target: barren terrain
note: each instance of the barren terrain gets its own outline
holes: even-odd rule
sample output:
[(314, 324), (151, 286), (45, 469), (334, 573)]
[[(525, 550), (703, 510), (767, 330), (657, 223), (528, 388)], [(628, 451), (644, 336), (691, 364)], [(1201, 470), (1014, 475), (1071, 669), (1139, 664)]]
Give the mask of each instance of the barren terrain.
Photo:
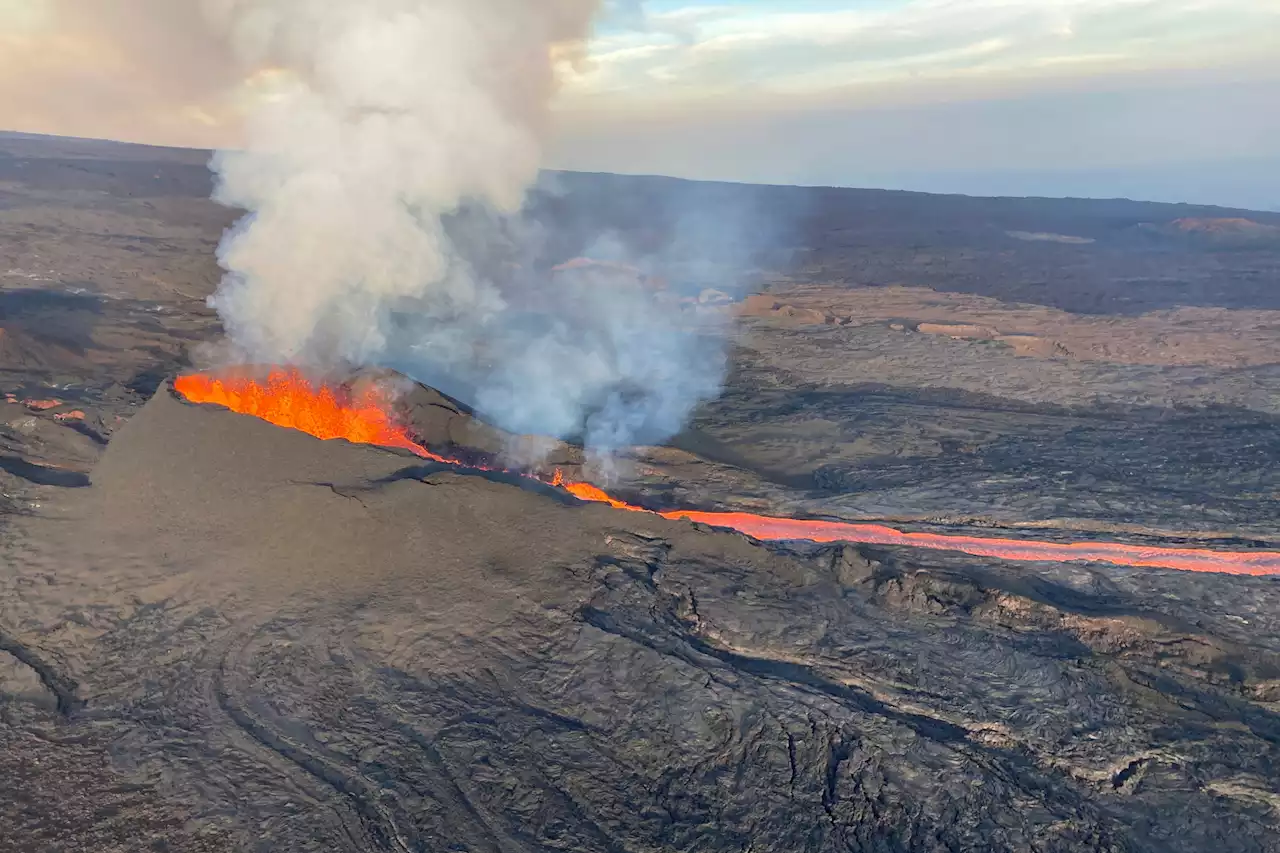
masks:
[[(204, 153), (0, 135), (0, 780), (0, 850), (1133, 851), (1280, 851), (1280, 587), (1276, 580), (1080, 563), (1022, 563), (897, 547), (762, 543), (723, 530), (590, 504), (522, 478), (429, 464), (406, 453), (318, 439), (174, 396), (167, 381), (221, 333), (204, 300), (217, 284), (216, 243), (235, 214), (212, 204)], [(659, 179), (560, 174), (533, 205), (550, 235), (534, 267), (578, 266), (601, 228), (614, 228), (666, 297), (738, 315), (728, 385), (668, 447), (636, 449), (611, 491), (648, 508), (722, 509), (894, 524), (905, 530), (1235, 550), (1280, 548), (1280, 216), (1122, 201), (975, 199), (867, 191), (698, 185)], [(406, 409), (416, 430), (477, 452), (493, 450), (488, 429), (419, 390)], [(739, 243), (708, 241), (703, 259), (660, 251), (681, 229), (681, 209), (744, 214)], [(566, 445), (554, 461), (577, 473), (583, 457)]]

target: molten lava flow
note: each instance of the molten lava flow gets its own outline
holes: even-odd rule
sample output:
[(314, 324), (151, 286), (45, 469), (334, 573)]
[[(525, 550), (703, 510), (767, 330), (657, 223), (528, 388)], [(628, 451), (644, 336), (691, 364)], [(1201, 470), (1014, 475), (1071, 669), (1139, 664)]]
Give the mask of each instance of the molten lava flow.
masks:
[[(548, 484), (559, 487), (583, 501), (607, 504), (613, 508), (732, 529), (765, 541), (852, 542), (957, 551), (973, 555), (1019, 561), (1094, 561), (1118, 565), (1259, 576), (1280, 575), (1280, 552), (1266, 551), (1237, 552), (1190, 548), (1147, 547), (1105, 542), (1062, 543), (900, 531), (884, 525), (780, 518), (737, 512), (672, 511), (657, 513), (616, 499), (591, 483), (567, 481), (558, 469)], [(433, 461), (460, 466), (460, 461), (437, 455), (413, 441), (407, 429), (391, 415), (390, 399), (373, 385), (359, 392), (313, 384), (294, 369), (275, 369), (261, 383), (245, 376), (220, 379), (197, 373), (176, 378), (173, 388), (192, 402), (215, 404), (324, 439), (342, 438), (354, 442), (404, 449)]]
[[(665, 519), (690, 521), (734, 530), (764, 541), (852, 542), (866, 544), (897, 545), (952, 551), (1007, 560), (1061, 562), (1080, 561), (1103, 562), (1124, 566), (1165, 568), (1179, 570), (1262, 576), (1280, 575), (1280, 552), (1259, 551), (1237, 552), (1187, 548), (1147, 547), (1105, 542), (1063, 543), (956, 535), (906, 532), (878, 524), (841, 522), (780, 518), (740, 512), (714, 512), (678, 510), (656, 513)], [(581, 500), (606, 503), (615, 508), (641, 512), (651, 511), (619, 501), (590, 484), (558, 482), (552, 484), (562, 486)]]
[(805, 540), (817, 542), (856, 542), (868, 544), (899, 545), (952, 551), (1007, 560), (1064, 562), (1077, 561), (1103, 562), (1121, 566), (1165, 568), (1179, 570), (1262, 576), (1280, 574), (1280, 552), (1264, 551), (1233, 552), (1191, 548), (1147, 547), (1105, 542), (1056, 543), (1052, 542), (926, 533), (906, 532), (882, 525), (775, 518), (744, 513), (728, 513), (677, 511), (662, 514), (665, 518), (683, 519), (736, 530), (762, 540)]
[(642, 508), (615, 499), (599, 488), (589, 483), (566, 481), (561, 471), (557, 468), (549, 484), (562, 488), (582, 501), (591, 502), (606, 503), (617, 509), (648, 512)]
[(390, 401), (380, 389), (372, 385), (359, 392), (334, 388), (326, 384), (314, 384), (295, 369), (274, 369), (260, 382), (246, 375), (216, 378), (201, 374), (179, 376), (174, 382), (175, 390), (192, 402), (221, 405), (235, 412), (254, 416), (278, 426), (295, 429), (322, 439), (345, 439), (352, 442), (404, 449), (423, 457), (443, 462), (450, 461), (429, 452), (411, 439), (406, 429), (395, 422), (390, 414)]

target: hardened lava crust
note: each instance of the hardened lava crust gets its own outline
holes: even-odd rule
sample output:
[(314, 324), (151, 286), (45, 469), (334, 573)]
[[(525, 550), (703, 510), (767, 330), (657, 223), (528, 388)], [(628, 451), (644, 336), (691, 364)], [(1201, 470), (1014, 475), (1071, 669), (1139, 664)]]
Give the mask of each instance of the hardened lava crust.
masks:
[[(219, 279), (212, 248), (233, 215), (209, 201), (208, 154), (0, 135), (0, 776), (0, 850), (29, 851), (787, 851), (1280, 851), (1280, 580), (1080, 562), (1017, 561), (900, 546), (763, 542), (700, 523), (582, 501), (528, 473), (590, 478), (589, 461), (571, 444), (541, 444), (546, 470), (483, 470), (519, 443), (452, 399), (419, 385), (395, 399), (411, 440), (469, 463), (449, 466), (409, 450), (324, 440), (174, 394), (168, 380), (189, 373), (222, 331), (204, 301)], [(573, 268), (603, 228), (650, 249), (674, 232), (679, 199), (756, 200), (758, 209), (800, 211), (782, 255), (752, 267), (664, 271), (663, 298), (737, 313), (726, 390), (665, 446), (631, 450), (602, 485), (620, 500), (663, 512), (692, 509), (879, 524), (921, 534), (1260, 552), (1280, 550), (1280, 387), (1274, 215), (1121, 202), (971, 199), (857, 191), (694, 185), (656, 179), (561, 174), (556, 195), (532, 199), (549, 239), (536, 269)]]
[[(162, 816), (155, 838), (182, 828), (226, 849), (435, 849), (444, 837), (465, 849), (738, 849), (746, 838), (774, 849), (953, 849), (1132, 850), (1269, 849), (1274, 843), (1276, 644), (1280, 586), (1271, 580), (1065, 564), (1020, 566), (947, 553), (847, 546), (769, 547), (736, 534), (590, 503), (460, 469), (424, 472), (412, 453), (314, 438), (212, 406), (190, 405), (163, 386), (113, 439), (91, 479), (57, 517), (22, 519), (6, 542), (6, 625), (20, 603), (27, 618), (3, 639), (13, 682), (25, 677), (25, 700), (8, 703), (6, 773), (63, 804), (63, 820), (89, 820), (100, 802), (123, 797), (125, 814)], [(31, 804), (4, 817), (33, 839), (53, 831)], [(75, 786), (42, 767), (79, 760)]]

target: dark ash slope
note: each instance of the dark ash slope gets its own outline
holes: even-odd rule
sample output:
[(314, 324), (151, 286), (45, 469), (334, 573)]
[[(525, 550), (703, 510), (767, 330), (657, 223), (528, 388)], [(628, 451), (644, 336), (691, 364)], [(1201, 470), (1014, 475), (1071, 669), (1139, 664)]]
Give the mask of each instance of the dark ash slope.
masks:
[(1280, 589), (1274, 582), (1055, 566), (1012, 567), (949, 556), (853, 549), (770, 550), (739, 536), (573, 502), (456, 472), (401, 479), (413, 457), (309, 437), (216, 409), (188, 406), (163, 389), (114, 439), (88, 490), (60, 519), (29, 520), (7, 539), (0, 623), (12, 681), (26, 676), (28, 700), (6, 699), (0, 769), (24, 793), (0, 809), (0, 835), (21, 850), (859, 850), (1280, 850), (1275, 809)]

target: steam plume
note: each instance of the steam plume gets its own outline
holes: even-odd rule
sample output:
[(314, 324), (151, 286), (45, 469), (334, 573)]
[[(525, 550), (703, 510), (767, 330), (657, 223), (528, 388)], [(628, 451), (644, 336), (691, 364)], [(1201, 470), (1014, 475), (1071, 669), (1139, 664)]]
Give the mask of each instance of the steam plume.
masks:
[(247, 147), (217, 155), (218, 199), (251, 212), (221, 246), (219, 258), (229, 274), (213, 301), (243, 358), (318, 366), (389, 364), (459, 394), (512, 431), (581, 438), (603, 454), (633, 441), (662, 439), (679, 429), (694, 403), (717, 390), (722, 366), (717, 347), (677, 323), (635, 280), (534, 282), (528, 269), (495, 271), (482, 252), (534, 252), (538, 233), (518, 215), (537, 177), (558, 63), (570, 60), (597, 12), (595, 0), (377, 0), (348, 4), (301, 0), (211, 0), (210, 11), (247, 67), (272, 67), (273, 91), (246, 119)]
[(234, 340), (256, 358), (314, 364), (341, 359), (363, 363), (383, 351), (383, 314), (397, 299), (432, 295), (432, 308), (480, 317), (501, 307), (496, 294), (452, 265), (441, 217), (471, 198), (508, 214), (520, 209), (524, 190), (536, 177), (540, 156), (539, 139), (554, 81), (551, 54), (558, 44), (583, 37), (593, 10), (591, 0), (368, 0), (359, 4), (295, 0), (210, 0), (210, 11), (249, 67), (273, 67), (274, 91), (246, 118), (247, 147), (215, 157), (220, 201), (252, 211), (240, 228), (223, 242), (220, 257), (229, 274), (215, 302)]
[[(1, 41), (0, 114), (16, 116), (27, 130), (127, 136), (142, 126), (161, 140), (194, 111), (234, 133), (235, 144), (213, 157), (218, 200), (248, 212), (218, 249), (226, 275), (214, 298), (236, 359), (334, 369), (360, 365), (390, 365), (461, 398), (510, 431), (579, 438), (604, 455), (623, 445), (661, 440), (680, 428), (696, 402), (718, 392), (723, 366), (719, 331), (654, 297), (638, 277), (587, 268), (553, 275), (549, 267), (566, 259), (564, 240), (524, 209), (536, 182), (559, 70), (577, 61), (598, 12), (617, 27), (643, 24), (639, 0), (42, 0)], [(689, 246), (723, 241), (725, 217), (681, 209), (676, 240), (631, 248), (602, 228), (577, 240), (574, 251), (652, 272)], [(590, 208), (616, 201), (584, 192), (578, 183), (572, 204)], [(537, 198), (555, 198), (556, 189), (543, 180)]]

